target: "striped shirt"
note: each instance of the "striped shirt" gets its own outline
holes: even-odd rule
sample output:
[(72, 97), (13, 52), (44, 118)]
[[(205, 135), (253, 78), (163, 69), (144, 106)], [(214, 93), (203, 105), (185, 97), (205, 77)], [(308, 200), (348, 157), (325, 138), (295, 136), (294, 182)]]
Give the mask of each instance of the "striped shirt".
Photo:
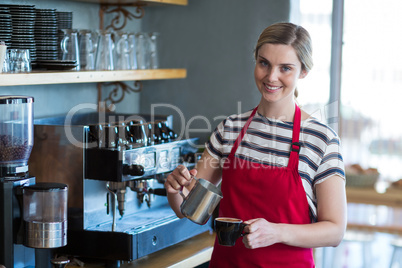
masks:
[[(317, 217), (317, 205), (315, 191), (315, 185), (334, 175), (338, 175), (345, 180), (344, 165), (340, 149), (340, 140), (337, 134), (327, 125), (320, 122), (316, 119), (310, 117), (309, 119), (301, 121), (301, 127), (299, 140), (301, 146), (299, 156), (299, 171), (307, 197), (312, 222), (316, 221)], [(246, 133), (235, 154), (236, 157), (261, 164), (280, 167), (286, 167), (289, 159), (292, 140), (293, 122), (285, 122), (280, 120), (267, 118), (257, 112), (253, 118)], [(217, 158), (222, 164), (229, 155), (233, 145), (239, 134), (249, 117), (252, 111), (241, 114), (230, 116), (220, 123), (212, 134), (210, 140), (206, 142), (206, 148), (212, 157)]]

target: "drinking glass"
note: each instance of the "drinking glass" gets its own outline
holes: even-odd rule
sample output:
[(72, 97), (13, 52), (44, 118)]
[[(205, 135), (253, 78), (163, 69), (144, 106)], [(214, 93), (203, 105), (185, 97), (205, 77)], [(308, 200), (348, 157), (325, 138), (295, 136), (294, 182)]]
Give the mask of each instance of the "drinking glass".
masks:
[(6, 49), (5, 58), (4, 56), (4, 61), (3, 65), (2, 70), (3, 73), (7, 73), (10, 72), (9, 56), (9, 53)]
[(149, 37), (147, 34), (143, 33), (138, 33), (137, 36), (137, 42), (138, 44), (137, 49), (137, 53), (138, 69), (148, 69), (150, 68), (149, 45)]
[(121, 70), (126, 70), (131, 69), (131, 62), (130, 58), (131, 48), (127, 33), (121, 32), (119, 34), (118, 32), (119, 39), (116, 44), (116, 69)]
[(98, 70), (114, 70), (114, 44), (112, 36), (112, 32), (108, 30), (99, 30), (98, 42), (96, 54), (95, 65), (95, 69)]
[(130, 48), (130, 57), (131, 69), (138, 69), (137, 52), (137, 43), (136, 34), (134, 33), (129, 33), (128, 36), (128, 40)]
[(78, 65), (73, 69), (76, 70), (80, 70), (80, 55), (78, 41), (78, 30), (76, 29), (62, 29), (64, 36), (61, 42), (60, 46), (63, 53), (62, 56), (62, 60), (65, 60), (76, 61)]
[(153, 69), (157, 69), (159, 68), (159, 64), (158, 45), (157, 47), (159, 33), (155, 32), (151, 32), (153, 33), (149, 33), (149, 40), (148, 38), (149, 44), (149, 54), (150, 60), (149, 58), (150, 64), (150, 68)]
[(83, 29), (79, 31), (79, 40), (80, 62), (80, 66), (82, 70), (94, 70), (95, 68), (95, 56), (97, 45), (97, 34), (94, 32), (90, 30)]
[(11, 73), (15, 73), (30, 72), (31, 70), (31, 62), (30, 58), (29, 49), (9, 49), (7, 50), (8, 56), (8, 66)]

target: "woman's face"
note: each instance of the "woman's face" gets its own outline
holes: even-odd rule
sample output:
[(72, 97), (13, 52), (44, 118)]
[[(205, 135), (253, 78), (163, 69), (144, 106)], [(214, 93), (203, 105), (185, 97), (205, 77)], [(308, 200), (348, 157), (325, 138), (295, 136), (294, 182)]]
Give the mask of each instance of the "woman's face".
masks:
[(307, 73), (306, 71), (302, 70), (301, 64), (293, 47), (288, 45), (276, 44), (265, 44), (259, 48), (254, 74), (257, 87), (262, 95), (262, 101), (270, 103), (282, 103), (288, 101), (293, 102), (293, 95), (299, 78), (304, 78)]

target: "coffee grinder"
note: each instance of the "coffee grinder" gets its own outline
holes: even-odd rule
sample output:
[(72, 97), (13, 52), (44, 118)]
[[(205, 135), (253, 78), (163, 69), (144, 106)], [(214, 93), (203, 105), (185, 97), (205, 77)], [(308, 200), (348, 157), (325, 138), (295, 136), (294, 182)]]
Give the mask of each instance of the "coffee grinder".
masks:
[(28, 168), (28, 162), (33, 146), (33, 97), (23, 96), (0, 96), (0, 263), (8, 268), (31, 267), (51, 267), (51, 254), (49, 249), (66, 245), (67, 219), (67, 185), (58, 183), (45, 183), (35, 184), (35, 178), (29, 175)]

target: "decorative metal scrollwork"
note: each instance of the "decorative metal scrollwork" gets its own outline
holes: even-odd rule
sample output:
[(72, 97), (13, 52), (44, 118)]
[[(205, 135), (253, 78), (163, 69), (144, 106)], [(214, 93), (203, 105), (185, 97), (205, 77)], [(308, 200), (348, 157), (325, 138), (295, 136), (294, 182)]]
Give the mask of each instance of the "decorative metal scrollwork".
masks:
[[(132, 87), (123, 82), (117, 82), (103, 83), (99, 83), (98, 86), (98, 93), (99, 97), (98, 101), (99, 103), (99, 107), (101, 107), (101, 101), (104, 105), (107, 110), (112, 111), (114, 110), (114, 105), (122, 101), (127, 93), (132, 93), (141, 92), (142, 90), (142, 82), (140, 81), (134, 81), (134, 86)], [(101, 97), (101, 93), (102, 85), (106, 87), (108, 86), (112, 86), (114, 87), (109, 94), (107, 98), (105, 98), (102, 102), (100, 95)]]
[[(136, 7), (135, 12), (134, 14), (129, 11), (123, 6), (119, 5), (120, 6), (101, 5), (100, 10), (100, 28), (103, 29), (112, 29), (116, 31), (123, 29), (126, 25), (128, 20), (139, 19), (143, 17), (145, 13), (145, 11), (142, 4), (135, 3), (131, 5)], [(104, 28), (104, 14), (112, 14), (115, 16), (114, 17), (111, 21), (110, 25), (109, 25)]]
[[(128, 20), (139, 19), (143, 17), (145, 13), (144, 6), (146, 4), (135, 2), (134, 3), (121, 5), (117, 4), (116, 6), (105, 4), (101, 4), (99, 9), (100, 23), (100, 28), (105, 30), (112, 29), (116, 31), (122, 30), (127, 24)], [(135, 92), (140, 92), (142, 89), (142, 83), (139, 81), (134, 81), (134, 87), (129, 87), (126, 83), (122, 82), (98, 83), (98, 107), (99, 111), (104, 110), (113, 111), (115, 108), (115, 104), (121, 102), (124, 98), (126, 93)], [(109, 95), (106, 99), (102, 100), (102, 86), (114, 86)], [(113, 17), (109, 25), (105, 27), (104, 23), (105, 19), (105, 14), (111, 14)], [(135, 7), (134, 13), (130, 12), (126, 7)]]

